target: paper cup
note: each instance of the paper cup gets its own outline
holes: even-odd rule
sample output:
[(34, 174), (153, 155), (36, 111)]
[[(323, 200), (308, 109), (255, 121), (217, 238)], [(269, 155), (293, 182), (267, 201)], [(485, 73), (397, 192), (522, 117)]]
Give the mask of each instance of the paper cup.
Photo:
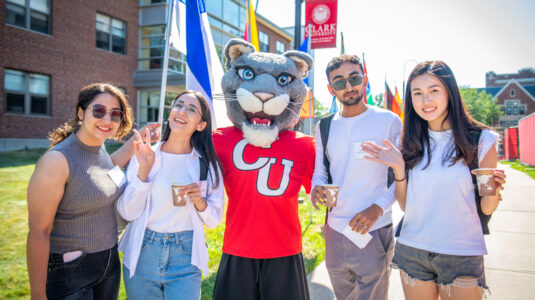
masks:
[(323, 185), (327, 195), (325, 200), (327, 208), (328, 207), (335, 207), (337, 204), (337, 200), (339, 188), (339, 186), (334, 184), (325, 184), (327, 185)]
[(176, 206), (185, 206), (186, 204), (187, 197), (186, 193), (181, 192), (182, 187), (186, 186), (184, 185), (180, 185), (174, 184), (173, 186), (172, 184), (172, 189), (173, 205)]
[(487, 196), (496, 196), (497, 188), (496, 182), (494, 176), (494, 169), (490, 168), (481, 168), (473, 170), (476, 176), (477, 180), (477, 184), (479, 195), (480, 197)]

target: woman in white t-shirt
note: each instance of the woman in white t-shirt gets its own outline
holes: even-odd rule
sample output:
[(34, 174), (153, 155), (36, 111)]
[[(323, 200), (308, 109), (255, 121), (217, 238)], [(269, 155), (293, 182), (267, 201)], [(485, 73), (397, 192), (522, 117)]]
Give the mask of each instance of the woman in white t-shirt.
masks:
[[(124, 252), (123, 264), (125, 289), (129, 299), (200, 299), (201, 273), (208, 274), (208, 254), (206, 246), (203, 225), (213, 228), (220, 223), (224, 207), (224, 196), (220, 165), (213, 146), (212, 137), (211, 116), (208, 103), (200, 93), (188, 90), (175, 97), (172, 103), (167, 125), (162, 136), (162, 142), (152, 147), (140, 141), (135, 144), (135, 156), (131, 161), (127, 171), (128, 184), (118, 201), (117, 208), (122, 217), (131, 222), (119, 244), (119, 250)], [(202, 181), (201, 172), (207, 171), (206, 179)], [(148, 131), (143, 134), (149, 135)]]
[[(404, 124), (401, 151), (385, 140), (386, 148), (370, 143), (365, 143), (362, 148), (371, 156), (367, 159), (393, 167), (396, 181), (396, 197), (405, 214), (395, 250), (393, 265), (399, 267), (406, 299), (471, 299), (481, 299), (487, 289), (484, 272), (483, 257), (487, 253), (476, 201), (476, 193), (468, 165), (493, 169), (499, 191), (506, 180), (502, 170), (497, 170), (497, 146), (498, 134), (472, 118), (464, 105), (454, 76), (450, 68), (443, 61), (427, 61), (418, 64), (409, 76), (406, 92)], [(500, 199), (499, 192), (494, 196), (480, 197), (481, 214), (489, 215), (496, 210)], [(480, 133), (477, 152), (471, 144), (475, 143), (474, 132)]]

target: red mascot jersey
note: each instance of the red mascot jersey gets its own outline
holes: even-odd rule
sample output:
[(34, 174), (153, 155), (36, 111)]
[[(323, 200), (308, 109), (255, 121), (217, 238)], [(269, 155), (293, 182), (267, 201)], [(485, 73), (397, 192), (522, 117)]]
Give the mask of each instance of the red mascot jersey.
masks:
[(232, 255), (251, 258), (273, 258), (299, 254), (302, 250), (301, 228), (298, 215), (298, 194), (302, 184), (310, 194), (315, 156), (315, 145), (312, 137), (288, 130), (279, 134), (279, 138), (272, 144), (271, 148), (262, 148), (249, 145), (243, 137), (242, 132), (235, 127), (218, 128), (214, 133), (213, 139), (217, 154), (222, 163), (225, 188), (229, 199), (226, 217), (226, 227), (224, 237), (223, 252)]

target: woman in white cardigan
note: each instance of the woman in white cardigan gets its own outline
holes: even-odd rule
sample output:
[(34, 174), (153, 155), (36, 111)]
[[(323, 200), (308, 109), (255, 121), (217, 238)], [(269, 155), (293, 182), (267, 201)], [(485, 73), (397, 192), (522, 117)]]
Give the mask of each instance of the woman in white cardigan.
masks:
[[(135, 156), (131, 161), (127, 171), (128, 185), (116, 205), (122, 217), (131, 222), (119, 244), (119, 250), (124, 252), (124, 281), (128, 299), (166, 299), (170, 298), (193, 299), (200, 299), (201, 273), (208, 274), (208, 255), (204, 235), (203, 224), (211, 228), (215, 227), (221, 222), (224, 206), (224, 196), (220, 165), (214, 150), (211, 135), (212, 130), (209, 105), (200, 93), (187, 90), (175, 98), (161, 142), (153, 146), (140, 141), (135, 144)], [(185, 196), (185, 204), (173, 200), (173, 193)], [(209, 169), (205, 181), (199, 180), (203, 167)]]

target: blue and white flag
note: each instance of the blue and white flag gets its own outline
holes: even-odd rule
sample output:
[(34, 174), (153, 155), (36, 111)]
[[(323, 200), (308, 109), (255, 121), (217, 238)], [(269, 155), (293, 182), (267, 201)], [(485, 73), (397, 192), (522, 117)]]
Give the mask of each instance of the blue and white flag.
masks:
[(332, 114), (335, 113), (339, 111), (339, 108), (336, 100), (336, 96), (333, 96), (332, 102), (331, 105), (330, 112), (328, 113)]
[(186, 3), (182, 0), (172, 0), (172, 13), (170, 21), (170, 31), (169, 42), (170, 46), (185, 54), (187, 50), (186, 47)]
[[(213, 94), (222, 94), (221, 82), (224, 72), (215, 48), (206, 11), (203, 0), (174, 0), (175, 4), (173, 7), (173, 16), (179, 16), (177, 21), (176, 17), (171, 17), (171, 32), (170, 41), (174, 47), (181, 51), (182, 47), (187, 60), (186, 75), (186, 88), (200, 92), (207, 99), (211, 106), (212, 124), (213, 129), (224, 126), (231, 126), (232, 124), (227, 116), (225, 101), (213, 101)], [(176, 29), (173, 29), (176, 23)]]

